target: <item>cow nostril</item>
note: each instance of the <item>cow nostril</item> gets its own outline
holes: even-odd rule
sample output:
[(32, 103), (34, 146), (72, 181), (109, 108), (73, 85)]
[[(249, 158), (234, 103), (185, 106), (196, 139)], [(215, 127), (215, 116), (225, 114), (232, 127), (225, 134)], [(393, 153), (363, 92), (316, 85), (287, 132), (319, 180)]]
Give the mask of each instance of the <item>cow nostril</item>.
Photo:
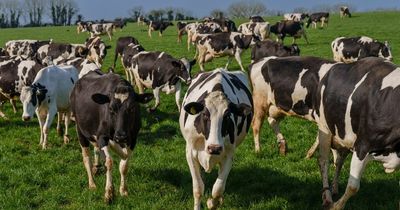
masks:
[(223, 147), (218, 145), (209, 145), (207, 148), (208, 153), (212, 155), (217, 155), (221, 154), (221, 153), (223, 149)]

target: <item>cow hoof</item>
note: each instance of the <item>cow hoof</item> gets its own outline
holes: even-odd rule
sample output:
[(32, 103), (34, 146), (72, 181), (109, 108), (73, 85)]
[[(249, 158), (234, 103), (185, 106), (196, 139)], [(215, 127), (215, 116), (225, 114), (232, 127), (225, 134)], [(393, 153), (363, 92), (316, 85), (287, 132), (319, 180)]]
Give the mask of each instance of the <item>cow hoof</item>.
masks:
[(94, 175), (98, 175), (103, 173), (104, 172), (103, 168), (104, 169), (102, 165), (96, 165), (98, 166), (93, 166), (92, 169), (92, 174)]
[(106, 188), (106, 192), (104, 196), (104, 201), (109, 204), (110, 203), (113, 201), (114, 194), (114, 190), (112, 186), (111, 188), (107, 189)]
[(322, 205), (324, 209), (330, 209), (332, 205), (333, 201), (332, 202), (332, 197), (331, 193), (329, 189), (326, 189), (322, 194), (322, 198), (323, 202)]
[(126, 188), (127, 187), (120, 187), (120, 195), (123, 196), (128, 196), (128, 192)]
[(217, 209), (218, 207), (218, 206), (222, 205), (223, 201), (223, 199), (221, 196), (219, 199), (209, 198), (207, 201), (207, 205), (208, 209)]
[(94, 184), (89, 184), (89, 189), (91, 190), (95, 190), (96, 189), (96, 185), (93, 183)]
[(287, 147), (286, 142), (284, 139), (283, 141), (279, 141), (278, 145), (279, 147), (279, 153), (284, 156), (286, 156), (287, 151)]
[(64, 144), (66, 144), (70, 142), (70, 138), (69, 135), (64, 135)]

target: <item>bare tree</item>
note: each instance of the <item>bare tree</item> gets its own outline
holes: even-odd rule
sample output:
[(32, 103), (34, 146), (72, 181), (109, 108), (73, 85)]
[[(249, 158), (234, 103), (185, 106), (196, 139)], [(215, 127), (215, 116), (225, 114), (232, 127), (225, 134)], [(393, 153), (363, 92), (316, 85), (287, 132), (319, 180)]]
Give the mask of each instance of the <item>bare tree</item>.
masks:
[(25, 10), (26, 14), (24, 15), (28, 16), (29, 20), (29, 24), (32, 26), (39, 26), (42, 24), (43, 14), (45, 10), (46, 4), (47, 2), (44, 0), (25, 0), (24, 2), (25, 6)]
[(0, 17), (0, 19), (3, 19), (4, 26), (2, 27), (18, 27), (19, 25), (19, 21), (22, 14), (21, 6), (19, 1), (11, 0), (5, 0), (2, 5), (3, 9), (2, 10), (2, 14)]
[(50, 11), (50, 15), (49, 15), (52, 20), (54, 25), (70, 25), (73, 17), (78, 12), (78, 8), (76, 2), (73, 0), (49, 0)]
[(129, 14), (131, 18), (135, 20), (135, 21), (137, 20), (139, 16), (144, 16), (144, 11), (142, 6), (136, 6), (134, 7), (128, 11)]
[(212, 17), (219, 19), (223, 19), (225, 15), (224, 11), (223, 11), (219, 9), (215, 9), (211, 11), (210, 14)]
[(232, 18), (241, 18), (245, 17), (247, 18), (253, 15), (258, 15), (262, 16), (265, 15), (266, 11), (267, 11), (265, 6), (262, 2), (254, 1), (249, 1), (241, 0), (241, 1), (234, 3), (231, 4), (228, 9), (228, 12)]

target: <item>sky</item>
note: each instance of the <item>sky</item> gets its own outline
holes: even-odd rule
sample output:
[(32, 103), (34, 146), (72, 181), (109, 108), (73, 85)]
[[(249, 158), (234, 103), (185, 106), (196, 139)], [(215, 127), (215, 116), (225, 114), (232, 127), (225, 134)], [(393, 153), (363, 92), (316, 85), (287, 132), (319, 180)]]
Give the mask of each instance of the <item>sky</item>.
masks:
[[(222, 0), (143, 0), (139, 1), (135, 0), (75, 0), (79, 8), (79, 14), (82, 14), (85, 20), (106, 19), (113, 19), (117, 17), (125, 17), (129, 16), (129, 10), (136, 6), (142, 6), (145, 12), (155, 9), (166, 8), (170, 7), (181, 8), (191, 11), (192, 15), (196, 17), (201, 17), (208, 16), (213, 9), (217, 9), (226, 10), (229, 6), (231, 4), (238, 1)], [(333, 5), (338, 4), (351, 5), (355, 6), (357, 11), (366, 11), (384, 8), (395, 8), (400, 9), (400, 0), (347, 0), (349, 1), (337, 0), (258, 0), (256, 1), (264, 3), (267, 9), (276, 11), (291, 12), (295, 8), (303, 7), (304, 8), (312, 8), (319, 5)]]

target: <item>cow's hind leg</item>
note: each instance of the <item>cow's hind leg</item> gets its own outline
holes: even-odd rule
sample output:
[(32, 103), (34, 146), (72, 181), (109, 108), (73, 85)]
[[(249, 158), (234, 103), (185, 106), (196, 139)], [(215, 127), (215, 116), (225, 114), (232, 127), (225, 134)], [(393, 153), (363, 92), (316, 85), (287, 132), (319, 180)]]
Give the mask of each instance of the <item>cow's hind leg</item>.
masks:
[[(241, 61), (241, 50), (237, 49), (235, 55), (234, 55), (236, 60), (238, 63), (242, 71), (245, 71)], [(227, 69), (227, 66), (226, 67)]]
[(64, 143), (65, 144), (69, 143), (70, 141), (70, 137), (68, 133), (68, 131), (70, 120), (71, 114), (70, 112), (66, 112), (65, 114), (64, 112), (65, 122), (64, 120), (65, 126), (65, 132), (63, 137)]
[(325, 207), (330, 207), (332, 203), (332, 197), (331, 192), (329, 188), (329, 156), (331, 147), (331, 143), (332, 135), (321, 130), (320, 129), (318, 133), (319, 147), (319, 161), (320, 171), (322, 179), (323, 184), (322, 195), (323, 204), (321, 204)]
[(12, 99), (10, 99), (10, 103), (12, 106), (14, 114), (15, 113), (17, 113), (17, 111), (16, 100)]
[(277, 138), (277, 140), (279, 147), (279, 151), (281, 155), (286, 155), (287, 150), (287, 146), (286, 141), (283, 136), (281, 132), (280, 133), (279, 123), (281, 119), (282, 115), (276, 106), (270, 106), (268, 112), (268, 121), (274, 132)]
[(64, 132), (63, 127), (62, 128), (61, 124), (63, 117), (64, 114), (60, 112), (58, 112), (57, 115), (57, 126), (56, 128), (58, 136), (63, 136)]
[(210, 209), (215, 209), (223, 203), (223, 192), (225, 191), (226, 181), (232, 166), (232, 158), (233, 160), (232, 154), (229, 154), (221, 163), (217, 180), (216, 181), (213, 186), (212, 193), (212, 198), (207, 199), (207, 207)]
[[(337, 150), (336, 149), (337, 156), (334, 160), (335, 168), (335, 174), (332, 183), (332, 193), (333, 195), (337, 195), (339, 191), (339, 184), (338, 184), (340, 176), (340, 173), (343, 166), (344, 162), (350, 151), (348, 149), (342, 148)], [(332, 152), (334, 152), (333, 149)]]
[(333, 209), (343, 209), (348, 199), (357, 193), (360, 187), (360, 182), (361, 176), (364, 170), (366, 165), (370, 159), (370, 158), (371, 157), (367, 156), (362, 160), (360, 160), (357, 155), (354, 151), (353, 154), (351, 161), (350, 170), (350, 175), (348, 181), (348, 182), (345, 193), (338, 201), (334, 203)]
[(252, 122), (252, 126), (254, 139), (255, 149), (256, 152), (259, 152), (261, 147), (260, 144), (260, 133), (265, 117), (267, 108), (268, 110), (265, 94), (260, 93), (256, 91), (253, 92), (254, 110), (254, 114)]
[(160, 88), (158, 87), (153, 89), (153, 94), (155, 99), (155, 103), (154, 107), (149, 109), (150, 112), (154, 112), (156, 110), (160, 103)]

